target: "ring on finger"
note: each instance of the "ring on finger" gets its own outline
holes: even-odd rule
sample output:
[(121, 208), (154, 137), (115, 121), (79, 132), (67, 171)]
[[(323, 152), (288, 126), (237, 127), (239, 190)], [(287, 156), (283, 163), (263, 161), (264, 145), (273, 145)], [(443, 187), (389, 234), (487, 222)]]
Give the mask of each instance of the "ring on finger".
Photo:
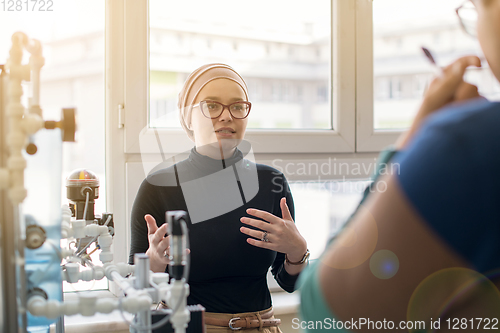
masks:
[(268, 232), (266, 230), (263, 234), (262, 239), (261, 237), (261, 241), (268, 242), (269, 242), (268, 236)]

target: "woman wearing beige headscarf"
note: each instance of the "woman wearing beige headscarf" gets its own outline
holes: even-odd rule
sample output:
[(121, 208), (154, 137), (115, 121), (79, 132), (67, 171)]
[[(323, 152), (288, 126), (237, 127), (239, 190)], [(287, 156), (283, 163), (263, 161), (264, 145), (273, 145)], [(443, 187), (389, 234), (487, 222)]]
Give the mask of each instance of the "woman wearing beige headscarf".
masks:
[(210, 64), (198, 68), (188, 77), (179, 96), (179, 108), (181, 125), (195, 145), (188, 158), (166, 168), (157, 168), (143, 181), (135, 200), (132, 212), (132, 237), (130, 259), (132, 263), (134, 253), (146, 252), (150, 258), (151, 269), (156, 272), (165, 272), (169, 260), (164, 256), (169, 250), (170, 237), (166, 235), (165, 211), (184, 210), (189, 213), (189, 230), (191, 265), (189, 278), (190, 292), (187, 304), (202, 304), (206, 309), (205, 321), (209, 332), (221, 332), (241, 328), (249, 332), (279, 332), (279, 319), (274, 319), (270, 293), (266, 278), (269, 267), (280, 286), (288, 292), (294, 291), (297, 278), (307, 261), (309, 253), (306, 242), (295, 226), (293, 199), (287, 182), (283, 174), (273, 168), (253, 162), (250, 145), (243, 140), (251, 107), (247, 87), (242, 77), (229, 66), (222, 64)]

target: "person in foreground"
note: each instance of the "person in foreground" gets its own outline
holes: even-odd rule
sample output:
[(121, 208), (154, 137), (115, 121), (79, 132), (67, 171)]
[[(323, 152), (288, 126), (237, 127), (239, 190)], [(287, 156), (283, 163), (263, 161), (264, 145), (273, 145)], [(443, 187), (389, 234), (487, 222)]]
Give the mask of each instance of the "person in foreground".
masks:
[[(301, 289), (301, 320), (294, 325), (310, 332), (330, 331), (334, 329), (346, 332), (393, 331), (425, 332), (461, 330), (467, 332), (499, 329), (500, 305), (499, 281), (500, 255), (500, 180), (498, 174), (500, 163), (500, 103), (492, 103), (478, 96), (477, 88), (462, 81), (465, 69), (470, 66), (481, 66), (480, 58), (470, 56), (459, 59), (445, 69), (443, 74), (430, 84), (411, 129), (398, 140), (391, 162), (400, 166), (389, 175), (380, 176), (377, 181), (387, 183), (386, 190), (370, 194), (362, 203), (348, 224), (317, 261), (302, 273), (298, 283)], [(487, 61), (496, 78), (500, 81), (500, 0), (475, 0), (465, 3), (478, 11), (477, 36)]]
[(185, 160), (177, 156), (156, 167), (141, 184), (132, 209), (130, 264), (135, 254), (144, 252), (149, 255), (151, 269), (155, 272), (163, 272), (167, 270), (170, 236), (165, 236), (167, 229), (165, 211), (182, 210), (189, 212), (190, 273), (188, 282), (190, 286), (188, 304), (200, 304), (206, 308), (205, 319), (208, 332), (225, 332), (232, 329), (243, 329), (247, 332), (280, 332), (278, 319), (274, 319), (270, 293), (266, 278), (269, 267), (280, 286), (288, 292), (293, 292), (299, 274), (305, 265), (308, 251), (306, 242), (295, 226), (293, 199), (287, 182), (283, 174), (268, 166), (254, 163), (251, 159), (251, 147), (243, 140), (251, 107), (245, 82), (235, 70), (225, 64), (209, 64), (196, 69), (187, 79), (179, 96), (180, 122), (195, 146)]

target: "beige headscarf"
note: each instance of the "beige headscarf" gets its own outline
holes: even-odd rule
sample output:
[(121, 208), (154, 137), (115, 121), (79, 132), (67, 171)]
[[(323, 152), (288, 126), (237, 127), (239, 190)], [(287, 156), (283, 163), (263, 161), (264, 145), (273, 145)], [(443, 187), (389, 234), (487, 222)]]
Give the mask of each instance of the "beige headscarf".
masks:
[(239, 84), (245, 93), (246, 98), (248, 101), (248, 90), (245, 82), (241, 76), (231, 67), (227, 65), (219, 63), (214, 63), (202, 66), (191, 73), (184, 84), (182, 89), (179, 94), (178, 103), (180, 123), (190, 139), (194, 142), (194, 134), (191, 128), (191, 124), (192, 106), (202, 88), (211, 81), (218, 79), (229, 79)]

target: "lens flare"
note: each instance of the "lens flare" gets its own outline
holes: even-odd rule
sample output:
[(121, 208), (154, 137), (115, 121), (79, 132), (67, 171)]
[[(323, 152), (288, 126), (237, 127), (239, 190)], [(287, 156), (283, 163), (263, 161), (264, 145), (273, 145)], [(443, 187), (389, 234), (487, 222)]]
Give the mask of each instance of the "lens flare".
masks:
[(370, 264), (369, 262), (370, 269), (374, 276), (380, 279), (389, 279), (393, 277), (398, 272), (399, 268), (399, 260), (397, 256), (391, 251), (387, 250), (380, 250), (375, 252), (370, 259)]
[[(467, 314), (471, 311), (475, 313), (480, 313), (482, 318), (497, 318), (500, 311), (500, 292), (490, 279), (494, 277), (498, 277), (498, 272), (494, 272), (484, 275), (473, 270), (465, 268), (456, 267), (441, 270), (430, 275), (422, 281), (414, 291), (410, 299), (407, 310), (407, 317), (409, 321), (423, 320), (428, 322), (431, 317), (435, 321), (441, 318), (453, 317), (455, 312), (460, 311), (460, 315)], [(436, 328), (429, 328), (425, 331), (430, 332), (434, 332)], [(443, 328), (445, 318), (441, 320), (441, 328)]]

